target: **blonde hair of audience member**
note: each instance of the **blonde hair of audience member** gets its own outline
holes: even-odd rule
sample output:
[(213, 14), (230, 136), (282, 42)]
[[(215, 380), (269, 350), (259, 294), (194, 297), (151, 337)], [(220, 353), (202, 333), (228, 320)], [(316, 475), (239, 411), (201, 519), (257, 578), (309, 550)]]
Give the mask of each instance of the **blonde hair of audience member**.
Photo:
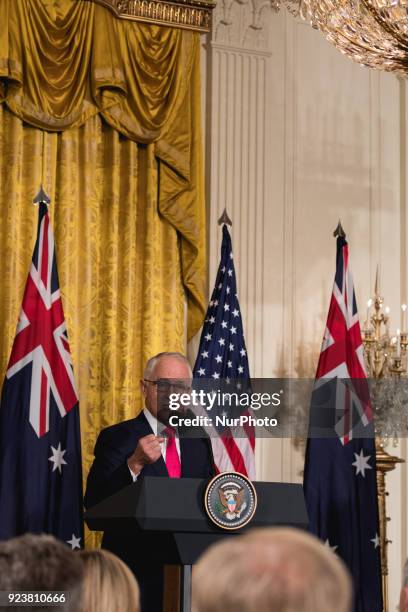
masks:
[(82, 607), (83, 612), (139, 612), (140, 608), (139, 593), (139, 588), (135, 577), (127, 565), (115, 555), (102, 549), (89, 551), (85, 550), (80, 552), (84, 565), (84, 573)]
[(344, 565), (336, 555), (313, 536), (295, 529), (283, 528), (256, 529), (244, 535), (225, 540), (211, 547), (201, 558), (193, 570), (193, 612), (224, 612), (229, 609), (238, 612), (349, 612), (351, 604), (351, 582)]

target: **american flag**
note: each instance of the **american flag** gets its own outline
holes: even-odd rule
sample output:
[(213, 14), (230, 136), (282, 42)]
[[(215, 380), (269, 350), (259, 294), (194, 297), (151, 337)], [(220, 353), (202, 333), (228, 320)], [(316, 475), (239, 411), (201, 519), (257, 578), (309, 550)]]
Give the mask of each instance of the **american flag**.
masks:
[[(310, 432), (306, 452), (304, 482), (304, 488), (310, 523), (310, 530), (319, 537), (341, 557), (349, 567), (354, 583), (354, 612), (378, 612), (382, 611), (381, 570), (376, 476), (375, 442), (372, 413), (370, 405), (357, 307), (349, 261), (348, 245), (344, 237), (339, 236), (337, 240), (337, 255), (335, 280), (317, 372), (310, 417)], [(334, 435), (317, 438), (315, 425), (322, 421), (322, 410), (329, 413)]]
[[(250, 377), (248, 361), (243, 331), (242, 319), (239, 305), (231, 239), (227, 226), (223, 224), (222, 235), (221, 258), (214, 287), (204, 323), (194, 370), (194, 377), (222, 382), (223, 387), (231, 384), (235, 390), (241, 386), (247, 388)], [(221, 472), (234, 471), (255, 479), (255, 460), (254, 455), (255, 443), (254, 428), (245, 426), (210, 432), (216, 468)]]
[(53, 233), (46, 203), (42, 200), (39, 205), (38, 231), (15, 337), (3, 385), (0, 410), (0, 539), (5, 539), (27, 532), (43, 532), (53, 534), (75, 548), (81, 547), (83, 540), (82, 505), (82, 473), (78, 397), (75, 387), (72, 364), (58, 280)]

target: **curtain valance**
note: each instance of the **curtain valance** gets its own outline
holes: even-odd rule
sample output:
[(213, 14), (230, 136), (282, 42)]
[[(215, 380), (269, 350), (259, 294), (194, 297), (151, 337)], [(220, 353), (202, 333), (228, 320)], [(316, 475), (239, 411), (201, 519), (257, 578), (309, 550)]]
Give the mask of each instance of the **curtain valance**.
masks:
[(198, 329), (203, 319), (205, 304), (205, 218), (201, 153), (199, 35), (188, 31), (119, 20), (106, 9), (88, 0), (0, 0), (0, 101), (25, 122), (42, 130), (58, 132), (78, 127), (99, 112), (105, 121), (125, 137), (142, 144), (153, 144), (155, 157), (159, 166), (159, 184), (158, 207), (160, 214), (177, 229), (181, 237), (182, 275), (189, 300), (188, 329), (190, 338)]

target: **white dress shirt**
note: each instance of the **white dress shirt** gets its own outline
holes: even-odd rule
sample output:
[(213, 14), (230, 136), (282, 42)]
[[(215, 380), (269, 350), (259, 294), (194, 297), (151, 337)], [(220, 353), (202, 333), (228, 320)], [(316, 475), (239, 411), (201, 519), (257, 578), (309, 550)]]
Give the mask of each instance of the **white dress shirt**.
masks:
[[(146, 408), (144, 408), (143, 412), (154, 435), (158, 436), (158, 431), (159, 423), (153, 414)], [(166, 461), (166, 452), (168, 439), (165, 435), (164, 443), (161, 443), (161, 452), (164, 462)], [(180, 459), (180, 441), (176, 431), (175, 439), (177, 452)], [(138, 475), (133, 472), (128, 465), (129, 470), (134, 482), (138, 479)], [(164, 426), (161, 424), (159, 425), (162, 427)]]

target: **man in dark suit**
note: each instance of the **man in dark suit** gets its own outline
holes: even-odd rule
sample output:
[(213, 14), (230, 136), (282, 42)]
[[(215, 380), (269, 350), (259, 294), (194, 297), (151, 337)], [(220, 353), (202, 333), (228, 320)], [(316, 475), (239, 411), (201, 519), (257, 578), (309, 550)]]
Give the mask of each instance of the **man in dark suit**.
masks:
[[(138, 417), (104, 429), (98, 437), (94, 452), (95, 457), (88, 476), (84, 505), (89, 508), (145, 476), (211, 478), (215, 472), (209, 437), (179, 437), (178, 432), (168, 426), (169, 409), (167, 400), (169, 393), (180, 393), (188, 391), (192, 376), (191, 368), (186, 358), (180, 353), (161, 353), (147, 362), (141, 387), (145, 402), (145, 408)], [(110, 531), (104, 533), (102, 546), (116, 554), (128, 564), (138, 579), (141, 589), (142, 612), (158, 612), (162, 611), (164, 567), (157, 562), (157, 552), (163, 544), (163, 536), (157, 534), (155, 542), (150, 538), (148, 544), (143, 534), (131, 539), (127, 534)]]

